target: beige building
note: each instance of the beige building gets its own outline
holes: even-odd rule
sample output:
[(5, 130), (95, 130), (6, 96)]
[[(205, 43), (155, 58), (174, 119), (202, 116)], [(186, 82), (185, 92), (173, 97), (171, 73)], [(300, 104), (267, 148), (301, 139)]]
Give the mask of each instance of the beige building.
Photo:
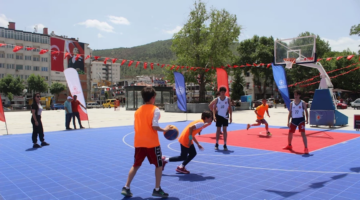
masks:
[(92, 85), (97, 84), (97, 83), (102, 81), (103, 80), (108, 81), (113, 85), (118, 84), (116, 83), (120, 82), (120, 63), (112, 63), (109, 59), (106, 65), (105, 65), (103, 61), (92, 61), (91, 64), (91, 75)]

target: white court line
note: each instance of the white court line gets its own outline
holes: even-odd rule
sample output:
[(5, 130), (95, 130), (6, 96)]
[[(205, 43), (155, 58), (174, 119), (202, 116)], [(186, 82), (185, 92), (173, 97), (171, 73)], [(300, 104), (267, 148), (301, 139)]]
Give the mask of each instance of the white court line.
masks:
[[(302, 170), (296, 170), (282, 169), (270, 168), (252, 167), (247, 166), (231, 165), (222, 164), (216, 163), (204, 162), (200, 161), (196, 161), (192, 160), (192, 162), (203, 163), (203, 164), (214, 165), (229, 167), (241, 168), (250, 169), (263, 170), (274, 171), (293, 172), (311, 173), (330, 174), (349, 174), (360, 175), (360, 173), (354, 172), (344, 172), (320, 171)], [(123, 140), (124, 144), (130, 147), (130, 148), (134, 148), (133, 146), (125, 142), (125, 138), (129, 135), (135, 132), (130, 132), (124, 136), (122, 140)], [(228, 155), (224, 156), (225, 157)]]
[[(255, 156), (264, 155), (273, 154), (277, 152), (267, 152), (269, 153), (257, 154), (241, 155), (233, 155), (227, 154), (226, 156), (236, 157), (240, 157)], [(177, 143), (177, 141), (175, 142), (173, 142), (169, 144), (168, 145), (167, 147), (171, 150), (177, 152), (182, 152), (177, 150), (176, 150), (170, 147), (170, 145), (175, 144), (173, 143)], [(223, 155), (219, 155), (203, 154), (198, 154), (196, 155), (209, 156), (225, 156)]]

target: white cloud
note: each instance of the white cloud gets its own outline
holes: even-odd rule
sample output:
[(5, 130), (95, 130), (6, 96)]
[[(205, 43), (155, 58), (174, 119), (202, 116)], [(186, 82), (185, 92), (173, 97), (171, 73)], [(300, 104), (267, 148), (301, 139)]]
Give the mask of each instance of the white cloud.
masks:
[(8, 26), (9, 20), (10, 22), (9, 18), (7, 18), (4, 14), (0, 14), (0, 26), (3, 27), (7, 28)]
[(102, 34), (98, 33), (97, 37), (98, 35), (98, 38), (103, 38), (104, 36)]
[(33, 31), (36, 26), (37, 28), (37, 32), (40, 33), (41, 32), (42, 33), (43, 32), (43, 28), (46, 27), (44, 25), (40, 23), (41, 24), (37, 24), (30, 26), (32, 30), (30, 31)]
[(324, 40), (329, 42), (330, 46), (333, 51), (341, 51), (349, 49), (354, 52), (358, 52), (360, 43), (360, 39), (357, 39), (357, 40), (350, 37), (342, 37), (338, 39), (335, 39), (337, 40), (323, 38)]
[(114, 32), (113, 30), (114, 28), (106, 22), (100, 22), (99, 20), (93, 19), (95, 20), (89, 19), (84, 22), (77, 23), (80, 25), (83, 25), (88, 28), (95, 28), (101, 31), (108, 32)]
[(108, 16), (110, 21), (115, 24), (130, 25), (130, 22), (125, 17), (109, 16)]
[(176, 33), (180, 31), (182, 27), (180, 26), (176, 26), (174, 29), (170, 30), (163, 30), (165, 33), (172, 34)]

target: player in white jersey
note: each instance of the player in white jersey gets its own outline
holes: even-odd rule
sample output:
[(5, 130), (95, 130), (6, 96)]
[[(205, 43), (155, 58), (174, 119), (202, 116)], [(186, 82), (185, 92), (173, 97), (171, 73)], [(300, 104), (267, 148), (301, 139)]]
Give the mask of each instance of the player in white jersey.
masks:
[(219, 150), (218, 149), (219, 136), (221, 132), (221, 127), (223, 127), (224, 148), (225, 151), (229, 150), (228, 149), (226, 144), (227, 138), (227, 128), (229, 121), (228, 123), (229, 119), (231, 124), (232, 120), (232, 111), (230, 105), (231, 100), (230, 98), (225, 96), (226, 91), (226, 87), (220, 87), (219, 92), (220, 92), (220, 96), (213, 100), (209, 105), (210, 109), (212, 109), (214, 117), (213, 117), (217, 127), (216, 138), (215, 150)]
[[(309, 153), (307, 143), (307, 138), (305, 132), (305, 123), (308, 124), (308, 113), (306, 103), (300, 99), (301, 95), (301, 91), (297, 90), (295, 91), (294, 92), (294, 101), (290, 103), (290, 107), (289, 112), (287, 124), (290, 129), (289, 131), (288, 140), (288, 144), (284, 149), (292, 150), (292, 146), (291, 144), (294, 132), (295, 132), (297, 127), (299, 127), (299, 132), (301, 132), (305, 148), (303, 153), (307, 154)], [(291, 117), (291, 123), (289, 122)], [(306, 117), (305, 119), (304, 114), (304, 112)]]

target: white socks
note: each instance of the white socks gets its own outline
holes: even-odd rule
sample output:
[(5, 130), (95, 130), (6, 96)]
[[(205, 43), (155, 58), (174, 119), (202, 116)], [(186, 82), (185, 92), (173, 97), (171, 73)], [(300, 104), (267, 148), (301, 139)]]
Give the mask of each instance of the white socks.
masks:
[(156, 191), (159, 191), (159, 188), (155, 188)]
[(183, 168), (184, 168), (183, 164), (182, 164), (178, 167)]
[(168, 162), (169, 162), (169, 158), (165, 158), (165, 161)]
[(123, 186), (127, 189), (129, 189), (131, 188), (127, 186)]

